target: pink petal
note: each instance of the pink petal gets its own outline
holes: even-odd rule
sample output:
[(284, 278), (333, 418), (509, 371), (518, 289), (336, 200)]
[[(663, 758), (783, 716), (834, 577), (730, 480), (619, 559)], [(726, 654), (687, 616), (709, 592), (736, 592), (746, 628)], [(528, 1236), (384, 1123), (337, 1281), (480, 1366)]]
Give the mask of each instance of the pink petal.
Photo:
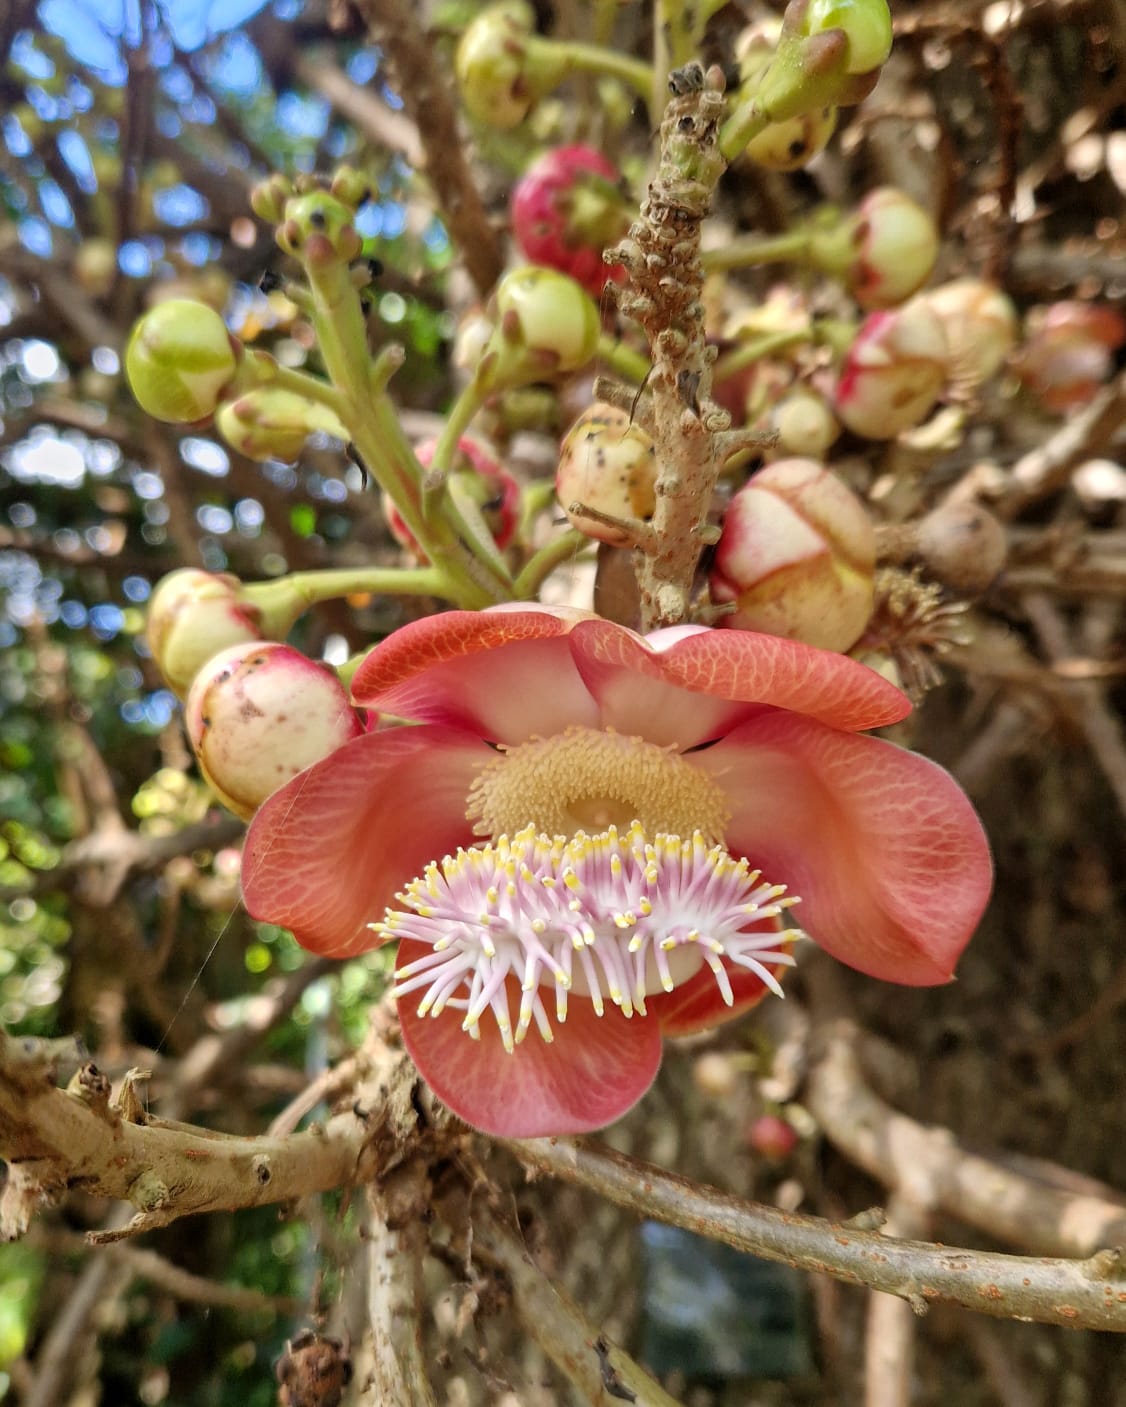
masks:
[(686, 748), (719, 737), (758, 712), (762, 705), (787, 709), (849, 731), (881, 726), (902, 719), (911, 709), (906, 695), (870, 668), (842, 655), (766, 634), (734, 630), (669, 630), (645, 638), (607, 621), (591, 620), (578, 623), (568, 637), (577, 665), (588, 688), (601, 705), (603, 724), (629, 735), (641, 735), (654, 742)]
[(380, 918), (397, 891), (431, 861), (474, 841), (464, 811), (471, 780), (493, 753), (478, 739), (440, 727), (418, 726), (366, 734), (304, 771), (272, 796), (258, 812), (248, 832), (243, 859), (243, 892), (251, 916), (291, 929), (299, 942), (311, 951), (344, 958), (379, 945), (367, 925)]
[(722, 783), (734, 810), (727, 831), (728, 848), (762, 868), (765, 880), (785, 884), (803, 900), (793, 912), (794, 920), (822, 947), (842, 961), (870, 975), (908, 986), (947, 982), (989, 899), (992, 871), (987, 842), (973, 807), (949, 774), (929, 760), (880, 740), (836, 731), (796, 715), (770, 713), (746, 723), (714, 747), (694, 755), (693, 760)]
[[(745, 968), (726, 965), (734, 1001), (731, 1007), (725, 1003), (710, 968), (704, 967), (689, 980), (669, 993), (662, 992), (646, 998), (648, 1010), (658, 1019), (664, 1037), (686, 1036), (709, 1029), (741, 1016), (771, 993), (759, 978)], [(775, 976), (784, 982), (785, 967), (770, 967)]]
[(597, 725), (598, 711), (571, 660), (566, 636), (579, 613), (556, 613), (544, 609), (510, 608), (479, 612), (451, 611), (407, 624), (373, 648), (353, 678), (352, 694), (355, 701), (395, 716), (463, 728), (492, 741), (515, 743), (537, 734), (547, 736), (572, 724)]
[[(628, 1020), (612, 1007), (599, 1019), (588, 1001), (572, 997), (565, 1023), (553, 1022), (554, 1042), (547, 1044), (534, 1027), (511, 1055), (505, 1051), (495, 1024), (483, 1017), (478, 1041), (461, 1029), (462, 1011), (447, 1007), (437, 1017), (417, 1015), (417, 1004), (409, 994), (398, 1003), (404, 1044), (430, 1089), (461, 1119), (483, 1132), (506, 1137), (533, 1137), (581, 1133), (602, 1128), (618, 1119), (644, 1095), (656, 1075), (661, 1059), (661, 1032), (657, 1021), (636, 1016)], [(403, 939), (399, 952), (402, 966), (424, 955), (427, 949), (418, 943)], [(514, 1014), (519, 1006), (519, 990), (510, 978), (510, 1007)]]

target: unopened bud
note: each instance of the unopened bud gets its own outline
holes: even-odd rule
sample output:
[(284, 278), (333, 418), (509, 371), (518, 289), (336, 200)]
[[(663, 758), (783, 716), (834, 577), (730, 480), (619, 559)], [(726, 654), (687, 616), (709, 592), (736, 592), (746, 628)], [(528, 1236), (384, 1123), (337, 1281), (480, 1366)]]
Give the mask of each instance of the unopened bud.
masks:
[(327, 408), (316, 404), (297, 394), (277, 387), (265, 386), (253, 389), (223, 404), (216, 414), (216, 428), (232, 448), (255, 461), (274, 459), (289, 463), (298, 458), (310, 434), (317, 430), (325, 431), (344, 441), (350, 439), (347, 430)]
[(769, 414), (769, 427), (778, 432), (778, 450), (782, 456), (795, 456), (819, 460), (823, 458), (840, 433), (840, 427), (827, 401), (816, 391), (806, 386), (799, 386), (778, 400)]
[(241, 598), (241, 582), (234, 576), (187, 568), (172, 572), (159, 582), (150, 599), (145, 635), (164, 680), (182, 697), (203, 665), (216, 654), (232, 645), (261, 641), (263, 635), (261, 611)]
[(748, 1148), (769, 1162), (782, 1163), (790, 1157), (798, 1143), (798, 1136), (792, 1124), (776, 1115), (768, 1114), (756, 1118), (747, 1129), (745, 1139)]
[(848, 45), (848, 55), (844, 70), (850, 75), (866, 74), (881, 67), (889, 57), (892, 46), (892, 27), (890, 11), (885, 0), (809, 0), (799, 24), (799, 30), (803, 35), (812, 36), (836, 29), (844, 31)]
[(812, 229), (809, 258), (819, 269), (843, 280), (858, 303), (866, 310), (889, 308), (900, 304), (920, 289), (933, 270), (939, 249), (938, 229), (928, 212), (895, 187), (880, 187), (870, 192), (851, 215), (839, 223)]
[(955, 591), (968, 595), (975, 595), (985, 590), (1004, 568), (1007, 554), (1007, 539), (1005, 529), (997, 518), (978, 502), (963, 502), (937, 508), (925, 516), (917, 525), (915, 542), (918, 555), (934, 577)]
[(835, 394), (835, 411), (846, 428), (870, 439), (889, 439), (923, 422), (944, 388), (947, 372), (947, 346), (942, 324), (924, 300), (916, 299), (897, 310), (872, 313), (865, 321), (844, 358)]
[(353, 224), (353, 209), (325, 191), (317, 190), (290, 198), (285, 207), (284, 218), (276, 233), (276, 241), (284, 251), (304, 261), (307, 266), (335, 262), (347, 264), (358, 258), (362, 250), (362, 240)]
[(942, 323), (947, 340), (949, 376), (953, 387), (965, 393), (980, 386), (998, 371), (1013, 348), (1017, 333), (1017, 316), (1011, 300), (993, 284), (974, 278), (963, 278), (941, 285), (923, 295)]
[(173, 423), (191, 423), (210, 416), (218, 405), (222, 391), (234, 377), (237, 366), (236, 345), (220, 315), (205, 304), (184, 300), (171, 300), (157, 305), (136, 322), (125, 353), (125, 371), (138, 405), (156, 419)]
[(527, 265), (507, 273), (497, 286), (495, 297), (497, 321), (482, 362), (482, 373), (490, 389), (497, 390), (523, 385), (582, 368), (592, 360), (597, 350), (600, 327), (597, 306), (576, 281), (551, 269)]
[[(519, 483), (479, 441), (469, 436), (461, 436), (450, 472), (451, 479), (457, 479), (466, 494), (476, 505), (498, 548), (503, 550), (511, 543), (519, 521), (521, 491)], [(424, 555), (390, 496), (383, 494), (383, 508), (389, 531), (400, 545), (417, 556)], [(439, 439), (432, 438), (419, 443), (415, 448), (416, 458), (425, 469), (432, 463)]]
[(726, 512), (710, 578), (711, 596), (718, 603), (734, 602), (736, 610), (720, 618), (722, 626), (774, 634), (830, 650), (845, 651), (860, 637), (872, 611), (876, 535), (863, 503), (842, 481), (814, 460), (790, 459), (766, 466), (734, 496)]
[(693, 1064), (692, 1071), (694, 1083), (701, 1092), (711, 1097), (719, 1099), (727, 1098), (734, 1093), (739, 1083), (738, 1072), (731, 1056), (717, 1051), (713, 1051), (700, 1055)]
[(772, 123), (750, 141), (745, 149), (745, 156), (759, 165), (771, 170), (786, 172), (801, 168), (824, 150), (836, 129), (839, 110), (833, 106), (824, 106), (784, 121)]
[(293, 196), (294, 190), (291, 182), (279, 174), (274, 174), (253, 187), (250, 197), (250, 203), (254, 213), (264, 220), (274, 224), (280, 222), (284, 215), (286, 202)]
[(372, 197), (372, 184), (366, 175), (345, 163), (337, 168), (332, 175), (330, 186), (330, 194), (337, 200), (355, 211)]
[(297, 774), (365, 731), (339, 680), (328, 667), (313, 662), (289, 645), (269, 641), (231, 646), (209, 661), (194, 680), (184, 710), (189, 738), (202, 772), (225, 806), (247, 820), (270, 795)]
[(1110, 305), (1067, 300), (1030, 310), (1026, 319), (1025, 342), (1013, 362), (1023, 384), (1050, 411), (1059, 412), (1086, 404), (1107, 380), (1114, 365), (1113, 353), (1126, 342), (1126, 319)]
[[(562, 440), (556, 478), (556, 495), (572, 525), (587, 536), (616, 546), (627, 545), (633, 538), (632, 529), (650, 521), (655, 509), (656, 455), (652, 439), (624, 410), (599, 401), (583, 413)], [(606, 520), (571, 510), (575, 504), (605, 516)]]
[(521, 125), (537, 101), (563, 76), (557, 66), (543, 59), (535, 42), (533, 11), (520, 0), (505, 0), (482, 11), (466, 29), (459, 44), (455, 64), (457, 81), (466, 110), (478, 121), (503, 130)]

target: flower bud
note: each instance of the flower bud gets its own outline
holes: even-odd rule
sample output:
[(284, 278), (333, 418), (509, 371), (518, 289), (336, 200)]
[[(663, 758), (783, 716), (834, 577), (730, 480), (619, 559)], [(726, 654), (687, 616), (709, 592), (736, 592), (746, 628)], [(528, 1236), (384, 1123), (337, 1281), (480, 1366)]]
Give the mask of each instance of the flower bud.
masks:
[(303, 260), (307, 266), (336, 262), (346, 264), (358, 258), (362, 250), (362, 240), (353, 224), (353, 211), (348, 206), (325, 191), (318, 190), (295, 196), (286, 202), (284, 219), (276, 232), (276, 242), (285, 252)]
[(962, 594), (975, 595), (987, 589), (1004, 567), (1007, 555), (1007, 536), (1004, 528), (997, 518), (978, 502), (964, 502), (937, 507), (917, 523), (915, 542), (917, 553), (931, 574), (945, 585)]
[[(580, 416), (561, 441), (556, 481), (556, 495), (573, 527), (587, 536), (614, 546), (628, 545), (634, 536), (632, 528), (652, 519), (656, 504), (655, 486), (657, 471), (655, 448), (651, 438), (624, 410), (598, 401)], [(603, 521), (572, 510), (575, 504), (617, 521)]]
[(225, 806), (247, 820), (273, 792), (306, 768), (365, 731), (336, 674), (284, 643), (268, 641), (233, 645), (208, 661), (193, 683), (184, 709), (188, 735), (202, 772)]
[(291, 463), (298, 458), (310, 434), (317, 430), (325, 431), (344, 441), (350, 438), (346, 429), (327, 408), (316, 404), (297, 394), (277, 387), (265, 386), (253, 389), (223, 404), (216, 414), (216, 428), (231, 447), (254, 461), (273, 459)]
[(1058, 413), (1087, 403), (1110, 376), (1113, 365), (1113, 352), (1126, 342), (1126, 319), (1110, 305), (1066, 300), (1030, 310), (1026, 318), (1025, 343), (1014, 359), (1014, 365), (1022, 382), (1047, 410)]
[(797, 387), (777, 401), (767, 417), (768, 427), (778, 432), (778, 451), (785, 456), (796, 456), (821, 460), (839, 435), (840, 427), (826, 399), (816, 391), (805, 385)]
[[(478, 508), (498, 548), (502, 550), (511, 543), (519, 521), (521, 491), (519, 483), (480, 442), (469, 436), (461, 436), (450, 474), (451, 480), (457, 479)], [(383, 508), (389, 531), (400, 545), (417, 556), (423, 556), (418, 544), (389, 495), (383, 494)], [(431, 464), (439, 440), (435, 437), (419, 443), (415, 448), (416, 457), (424, 469)]]
[(285, 177), (276, 173), (253, 187), (250, 197), (251, 208), (261, 219), (275, 224), (281, 221), (284, 216), (286, 203), (294, 194), (293, 184)]
[(372, 185), (369, 179), (361, 172), (346, 164), (343, 164), (333, 172), (330, 185), (330, 194), (336, 199), (353, 210), (357, 209), (372, 197)]
[(526, 257), (570, 276), (593, 296), (598, 298), (607, 280), (624, 281), (624, 267), (604, 264), (602, 251), (617, 242), (630, 229), (631, 211), (623, 196), (619, 171), (603, 154), (588, 146), (574, 145), (548, 150), (535, 161), (515, 185), (511, 200), (511, 222), (516, 240)]
[(745, 1140), (748, 1148), (769, 1162), (780, 1163), (788, 1159), (798, 1143), (798, 1136), (792, 1124), (776, 1115), (768, 1114), (759, 1117), (752, 1121), (745, 1134)]
[(731, 1056), (717, 1051), (710, 1051), (699, 1056), (693, 1063), (692, 1074), (695, 1085), (703, 1094), (716, 1099), (725, 1099), (734, 1094), (739, 1084), (739, 1073)]
[(824, 106), (783, 121), (772, 123), (750, 141), (744, 150), (744, 155), (757, 164), (771, 170), (786, 172), (801, 168), (824, 150), (836, 129), (839, 110), (833, 106)]
[(964, 392), (975, 390), (1000, 369), (1013, 347), (1017, 332), (1017, 316), (1011, 301), (993, 284), (974, 278), (962, 278), (929, 290), (923, 297), (942, 322), (947, 341), (949, 378), (953, 386)]
[(717, 603), (734, 602), (737, 610), (719, 619), (722, 626), (774, 634), (830, 650), (845, 651), (859, 638), (870, 616), (874, 599), (875, 533), (863, 503), (843, 482), (813, 460), (789, 459), (762, 468), (733, 498), (726, 512), (710, 578), (711, 596)]
[(261, 641), (263, 635), (261, 611), (241, 598), (242, 585), (234, 576), (185, 567), (162, 578), (152, 595), (147, 616), (146, 634), (154, 659), (168, 685), (182, 697), (205, 662), (229, 646)]
[(864, 322), (844, 358), (835, 393), (835, 410), (842, 423), (854, 433), (873, 439), (889, 439), (922, 423), (941, 394), (946, 381), (947, 343), (941, 322), (923, 299), (916, 299), (897, 310), (872, 313)]
[(849, 44), (845, 72), (850, 75), (866, 74), (881, 67), (889, 57), (892, 46), (892, 26), (890, 13), (886, 0), (809, 0), (800, 23), (800, 32), (809, 37), (836, 29), (843, 31)]
[(495, 297), (497, 320), (481, 365), (481, 374), (490, 390), (498, 390), (550, 379), (557, 374), (578, 370), (592, 360), (596, 352), (600, 328), (598, 311), (593, 301), (573, 279), (550, 269), (527, 265), (507, 273), (497, 286)]
[(184, 300), (172, 300), (158, 304), (135, 324), (125, 355), (125, 372), (137, 403), (156, 419), (173, 423), (193, 423), (214, 413), (223, 390), (234, 376), (237, 365), (236, 344), (219, 314), (203, 304)]
[(934, 268), (939, 248), (938, 231), (928, 212), (895, 187), (883, 187), (872, 190), (845, 221), (812, 230), (809, 257), (816, 267), (843, 280), (858, 303), (866, 310), (888, 308), (902, 303), (924, 284)]
[(456, 79), (467, 111), (478, 121), (502, 130), (512, 129), (523, 122), (535, 104), (562, 76), (556, 66), (535, 53), (534, 17), (531, 8), (520, 0), (504, 0), (483, 10), (467, 27), (458, 46), (455, 64)]
[(756, 93), (759, 108), (776, 122), (829, 105), (852, 105), (862, 100), (876, 84), (880, 69), (890, 54), (892, 39), (891, 17), (886, 0), (791, 0), (785, 11), (777, 54), (764, 73)]

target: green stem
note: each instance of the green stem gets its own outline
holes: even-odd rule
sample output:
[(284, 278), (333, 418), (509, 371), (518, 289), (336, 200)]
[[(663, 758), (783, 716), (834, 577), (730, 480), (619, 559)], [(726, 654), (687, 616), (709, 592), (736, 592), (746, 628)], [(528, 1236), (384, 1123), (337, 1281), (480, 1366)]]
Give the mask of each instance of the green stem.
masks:
[(539, 41), (550, 46), (554, 59), (562, 64), (564, 74), (575, 72), (588, 72), (616, 78), (639, 93), (648, 104), (653, 98), (653, 71), (649, 65), (626, 54), (596, 45), (570, 41)]
[(513, 588), (515, 598), (519, 600), (535, 600), (544, 581), (561, 564), (575, 557), (583, 549), (592, 545), (590, 539), (576, 530), (571, 529), (538, 550), (529, 560), (517, 576)]
[(618, 377), (638, 385), (643, 384), (651, 369), (650, 359), (614, 337), (604, 333), (599, 335), (597, 354), (598, 360)]
[(522, 491), (520, 520), (516, 539), (522, 542), (528, 540), (532, 526), (537, 518), (555, 502), (555, 491), (554, 482), (550, 480), (538, 480), (527, 485)]
[(800, 228), (774, 236), (766, 237), (748, 236), (730, 241), (721, 248), (704, 251), (700, 257), (706, 272), (718, 272), (782, 261), (801, 262), (808, 258), (811, 236), (809, 229)]
[(446, 421), (427, 470), (428, 492), (436, 492), (434, 485), (444, 483), (450, 472), (456, 453), (459, 439), (485, 404), (489, 393), (476, 374), (463, 388), (447, 413)]
[(430, 565), (416, 568), (346, 568), (296, 573), (289, 576), (288, 581), (309, 606), (328, 600), (361, 593), (428, 596), (439, 596), (445, 599), (455, 599), (447, 574), (441, 566)]
[(812, 340), (813, 336), (810, 327), (798, 330), (788, 330), (769, 333), (742, 342), (718, 358), (713, 368), (713, 380), (718, 381), (735, 374), (765, 357)]
[(729, 163), (744, 151), (749, 142), (770, 125), (770, 120), (760, 108), (757, 99), (753, 97), (738, 106), (724, 124), (721, 130), (719, 145), (720, 152)]

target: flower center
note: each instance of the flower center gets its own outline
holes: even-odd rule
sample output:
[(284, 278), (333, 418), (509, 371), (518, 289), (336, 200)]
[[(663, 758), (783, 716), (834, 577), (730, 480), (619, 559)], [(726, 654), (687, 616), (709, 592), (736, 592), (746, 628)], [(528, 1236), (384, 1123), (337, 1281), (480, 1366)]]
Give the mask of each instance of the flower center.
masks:
[[(798, 929), (782, 930), (779, 917), (797, 898), (784, 897), (785, 887), (760, 882), (760, 873), (695, 830), (690, 840), (659, 832), (651, 842), (636, 821), (622, 833), (612, 824), (603, 834), (548, 837), (531, 826), (432, 863), (397, 896), (398, 906), (372, 927), (382, 939), (410, 939), (431, 949), (396, 972), (395, 998), (421, 991), (417, 1014), (436, 1017), (447, 1007), (465, 1011), (462, 1028), (478, 1039), (480, 1019), (490, 1011), (510, 1054), (534, 1023), (545, 1042), (553, 1040), (552, 1019), (543, 996), (554, 987), (554, 1020), (565, 1022), (570, 994), (585, 996), (600, 1017), (608, 999), (627, 1017), (646, 1014), (646, 996), (671, 990), (708, 965), (727, 1006), (735, 1003), (726, 964), (751, 970), (775, 994), (783, 994), (771, 967), (794, 964), (786, 945), (802, 935)], [(522, 993), (515, 1021), (510, 1008), (510, 977)]]
[(730, 813), (722, 788), (708, 775), (675, 752), (639, 738), (572, 725), (560, 734), (502, 749), (502, 755), (483, 767), (468, 795), (467, 814), (476, 834), (492, 838), (515, 834), (528, 826), (543, 836), (571, 836), (580, 830), (595, 834), (615, 825), (624, 831), (636, 820), (648, 834), (663, 833), (691, 836), (698, 831), (710, 844), (721, 840)]

